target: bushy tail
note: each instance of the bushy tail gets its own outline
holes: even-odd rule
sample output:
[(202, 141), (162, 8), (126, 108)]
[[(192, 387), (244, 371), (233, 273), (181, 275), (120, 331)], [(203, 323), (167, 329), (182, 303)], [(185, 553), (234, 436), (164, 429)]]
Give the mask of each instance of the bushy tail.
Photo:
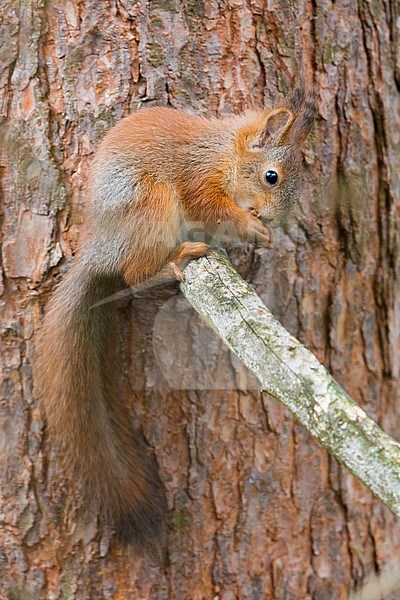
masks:
[(156, 468), (134, 439), (134, 434), (126, 408), (119, 395), (116, 380), (117, 333), (118, 329), (115, 301), (93, 306), (115, 292), (115, 280), (106, 278), (102, 279), (82, 263), (77, 262), (64, 278), (52, 298), (45, 318), (36, 352), (36, 374), (51, 436), (57, 442), (69, 472), (86, 502), (90, 503), (94, 501), (116, 533), (121, 543), (132, 543), (138, 547), (153, 547), (163, 532), (164, 495)]

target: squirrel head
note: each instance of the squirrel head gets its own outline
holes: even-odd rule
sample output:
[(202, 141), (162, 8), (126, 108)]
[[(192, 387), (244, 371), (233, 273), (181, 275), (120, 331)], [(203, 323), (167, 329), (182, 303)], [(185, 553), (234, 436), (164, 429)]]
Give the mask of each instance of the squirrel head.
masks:
[(239, 127), (235, 133), (236, 152), (237, 160), (229, 182), (230, 192), (236, 204), (244, 210), (258, 213), (261, 219), (269, 222), (273, 227), (285, 222), (293, 206), (300, 198), (302, 179), (302, 146), (311, 129), (316, 113), (316, 103), (313, 95), (305, 93), (303, 86), (298, 85), (283, 105), (255, 118), (254, 112), (248, 117), (247, 122), (240, 121)]

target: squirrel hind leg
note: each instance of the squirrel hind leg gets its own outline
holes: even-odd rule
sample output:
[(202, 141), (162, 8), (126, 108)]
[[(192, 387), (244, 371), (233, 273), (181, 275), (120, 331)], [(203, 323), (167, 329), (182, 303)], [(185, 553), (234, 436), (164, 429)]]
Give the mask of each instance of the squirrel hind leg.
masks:
[(176, 247), (168, 256), (166, 260), (166, 264), (157, 272), (151, 276), (138, 282), (136, 280), (136, 274), (133, 264), (133, 269), (128, 265), (123, 274), (126, 283), (132, 287), (134, 291), (142, 291), (160, 285), (171, 283), (177, 281), (184, 281), (184, 276), (183, 271), (187, 265), (191, 260), (205, 256), (210, 252), (211, 248), (208, 244), (200, 242), (191, 242), (187, 241)]

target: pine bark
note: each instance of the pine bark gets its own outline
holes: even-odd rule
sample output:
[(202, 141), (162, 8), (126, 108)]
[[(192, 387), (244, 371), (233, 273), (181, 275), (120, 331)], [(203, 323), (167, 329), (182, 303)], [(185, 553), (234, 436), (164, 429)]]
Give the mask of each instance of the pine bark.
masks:
[(400, 560), (400, 527), (395, 517), (316, 443), (276, 400), (260, 394), (258, 385), (173, 287), (121, 300), (121, 387), (128, 410), (155, 456), (166, 490), (171, 522), (164, 565), (120, 551), (104, 533), (96, 519), (70, 500), (67, 481), (61, 474), (47, 438), (32, 375), (35, 338), (50, 291), (70, 265), (83, 218), (85, 177), (99, 139), (115, 121), (139, 107), (155, 104), (192, 109), (203, 115), (221, 115), (280, 100), (301, 71), (317, 88), (320, 116), (306, 148), (303, 199), (287, 232), (280, 232), (273, 252), (248, 246), (229, 251), (234, 267), (249, 281), (278, 320), (310, 349), (354, 399), (393, 437), (399, 440), (400, 378), (400, 77), (399, 10), (395, 0), (344, 2), (202, 1), (4, 0), (0, 8), (2, 46), (0, 75), (1, 285), (0, 522), (0, 572), (43, 597), (58, 599), (270, 599), (343, 600), (369, 576)]
[(185, 297), (209, 326), (213, 329), (228, 347), (260, 382), (260, 391), (269, 394), (283, 404), (318, 442), (334, 457), (347, 468), (388, 508), (400, 518), (400, 443), (389, 436), (357, 405), (319, 362), (316, 357), (285, 329), (266, 307), (252, 287), (239, 276), (223, 253), (214, 250), (206, 256), (192, 262), (185, 268), (185, 278), (179, 286)]

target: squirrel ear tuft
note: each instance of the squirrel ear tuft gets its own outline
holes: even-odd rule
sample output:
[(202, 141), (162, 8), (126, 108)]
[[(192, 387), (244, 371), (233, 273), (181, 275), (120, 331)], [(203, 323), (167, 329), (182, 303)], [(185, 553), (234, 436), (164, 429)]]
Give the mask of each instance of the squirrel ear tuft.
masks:
[(281, 107), (273, 110), (266, 114), (259, 126), (251, 147), (263, 149), (272, 137), (276, 143), (282, 143), (289, 132), (295, 120), (295, 116), (291, 110), (285, 107)]
[(296, 113), (296, 123), (292, 133), (300, 144), (304, 142), (311, 130), (315, 119), (318, 113), (317, 101), (314, 92), (308, 92), (305, 97), (303, 106), (298, 115)]
[(303, 81), (299, 81), (286, 99), (285, 105), (289, 106), (296, 117), (296, 121), (291, 134), (298, 144), (302, 144), (310, 132), (314, 121), (317, 115), (318, 111), (317, 99), (316, 92), (313, 87), (308, 87), (307, 92)]

